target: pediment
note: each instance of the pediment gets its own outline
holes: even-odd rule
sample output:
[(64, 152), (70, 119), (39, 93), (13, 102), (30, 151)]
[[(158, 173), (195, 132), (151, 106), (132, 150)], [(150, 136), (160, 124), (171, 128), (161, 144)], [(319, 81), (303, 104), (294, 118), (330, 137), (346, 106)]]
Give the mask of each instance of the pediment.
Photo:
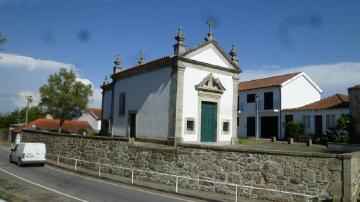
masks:
[(183, 56), (186, 58), (197, 61), (210, 64), (227, 68), (232, 69), (237, 68), (239, 68), (234, 66), (229, 60), (229, 58), (222, 48), (219, 47), (216, 42), (207, 42), (186, 52)]
[(226, 90), (218, 78), (214, 78), (212, 74), (211, 73), (203, 79), (199, 84), (195, 86), (196, 90), (201, 91), (211, 92), (215, 93), (219, 93), (221, 94)]

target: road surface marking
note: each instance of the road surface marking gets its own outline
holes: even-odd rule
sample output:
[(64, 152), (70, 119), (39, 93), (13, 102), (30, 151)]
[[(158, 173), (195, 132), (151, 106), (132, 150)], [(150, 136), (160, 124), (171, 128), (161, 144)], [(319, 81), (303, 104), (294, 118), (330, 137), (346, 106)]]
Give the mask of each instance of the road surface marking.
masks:
[(78, 201), (87, 202), (87, 201), (70, 195), (64, 193), (50, 188), (44, 186), (39, 184), (26, 179), (22, 177), (16, 175), (12, 173), (1, 168), (0, 167), (0, 171), (1, 171), (7, 174), (12, 176), (29, 183), (42, 188), (56, 193), (62, 195), (63, 195), (70, 198), (74, 199)]
[(69, 172), (55, 168), (47, 166), (46, 166), (47, 168), (55, 170), (59, 172), (60, 172), (75, 176), (90, 180), (107, 184), (111, 185), (125, 188), (129, 189), (143, 192), (160, 196), (174, 199), (183, 201), (192, 202), (194, 201), (190, 200), (189, 200), (176, 197), (163, 194), (157, 193), (152, 192), (136, 188), (118, 184), (101, 180), (97, 179), (95, 179), (88, 177)]

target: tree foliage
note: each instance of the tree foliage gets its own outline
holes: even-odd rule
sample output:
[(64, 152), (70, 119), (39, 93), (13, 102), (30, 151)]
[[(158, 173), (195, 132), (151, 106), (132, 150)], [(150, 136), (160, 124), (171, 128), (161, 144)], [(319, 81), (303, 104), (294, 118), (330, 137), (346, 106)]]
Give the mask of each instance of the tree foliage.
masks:
[[(24, 108), (20, 110), (16, 110), (8, 115), (4, 116), (0, 116), (0, 128), (8, 128), (10, 124), (23, 123), (25, 123), (26, 112), (26, 108)], [(28, 120), (29, 122), (45, 116), (45, 114), (43, 110), (40, 106), (36, 106), (32, 107), (29, 107)]]
[(303, 130), (300, 123), (295, 121), (291, 121), (291, 122), (286, 123), (285, 128), (288, 134), (288, 137), (297, 139), (300, 138), (300, 137), (303, 132)]
[(64, 121), (79, 118), (83, 113), (87, 107), (89, 99), (92, 94), (92, 87), (90, 84), (86, 85), (81, 82), (76, 80), (76, 76), (73, 70), (68, 70), (65, 68), (61, 68), (58, 73), (49, 76), (48, 83), (40, 87), (40, 92), (41, 100), (40, 105), (44, 107), (47, 113), (51, 115), (55, 118), (60, 120), (59, 132), (61, 132)]
[(6, 43), (7, 39), (1, 35), (0, 36), (0, 50), (4, 49), (3, 48), (3, 45)]

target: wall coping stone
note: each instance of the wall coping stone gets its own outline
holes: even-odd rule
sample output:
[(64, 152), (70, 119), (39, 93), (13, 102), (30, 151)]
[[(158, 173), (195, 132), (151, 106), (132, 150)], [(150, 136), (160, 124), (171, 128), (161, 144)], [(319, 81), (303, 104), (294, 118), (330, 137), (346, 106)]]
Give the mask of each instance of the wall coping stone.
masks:
[(86, 136), (75, 134), (65, 134), (61, 133), (61, 134), (53, 132), (44, 131), (28, 129), (22, 129), (23, 132), (40, 134), (44, 135), (55, 136), (69, 137), (76, 138), (90, 139), (108, 141), (123, 141), (128, 142), (128, 138), (126, 137), (116, 137), (98, 136)]
[(304, 152), (292, 151), (270, 150), (258, 149), (240, 148), (232, 146), (222, 145), (211, 145), (199, 144), (183, 143), (179, 143), (178, 146), (183, 147), (195, 148), (213, 150), (217, 151), (234, 152), (255, 153), (261, 154), (278, 155), (284, 155), (289, 156), (287, 155), (295, 156), (308, 157), (329, 158), (346, 159), (350, 159), (356, 155), (360, 155), (360, 151), (359, 154), (354, 153), (338, 154), (323, 153), (315, 152)]

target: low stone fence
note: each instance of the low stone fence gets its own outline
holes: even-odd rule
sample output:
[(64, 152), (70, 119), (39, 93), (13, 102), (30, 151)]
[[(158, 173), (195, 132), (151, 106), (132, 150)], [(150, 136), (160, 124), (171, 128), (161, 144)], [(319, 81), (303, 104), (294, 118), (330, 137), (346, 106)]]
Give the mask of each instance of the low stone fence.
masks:
[[(66, 157), (136, 169), (165, 173), (213, 181), (218, 181), (271, 189), (314, 195), (318, 195), (322, 199), (331, 199), (335, 201), (356, 201), (358, 194), (358, 189), (360, 181), (360, 157), (359, 153), (341, 154), (319, 153), (308, 153), (258, 150), (254, 149), (244, 149), (233, 147), (226, 147), (186, 144), (180, 144), (174, 147), (160, 145), (156, 147), (140, 146), (129, 144), (126, 138), (95, 137), (91, 138), (82, 136), (66, 135), (27, 130), (23, 132), (23, 142), (42, 142), (46, 144), (48, 153)], [(304, 198), (294, 195), (247, 188), (239, 188), (238, 192), (239, 196), (276, 201), (303, 201)], [(192, 180), (179, 182), (179, 186), (186, 188), (229, 195), (235, 194), (234, 188), (226, 185), (215, 185), (211, 183), (199, 183)], [(141, 178), (148, 181), (164, 184), (173, 184), (173, 179), (145, 174)], [(108, 170), (111, 172), (120, 173), (122, 172)], [(97, 169), (93, 167), (88, 169)]]

